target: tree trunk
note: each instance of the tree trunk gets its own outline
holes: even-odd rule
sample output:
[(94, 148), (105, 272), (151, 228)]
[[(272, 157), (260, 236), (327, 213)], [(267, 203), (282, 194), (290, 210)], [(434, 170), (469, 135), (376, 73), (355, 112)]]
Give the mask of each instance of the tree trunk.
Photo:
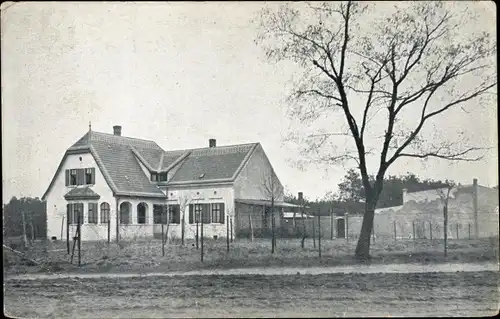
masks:
[(366, 200), (364, 217), (363, 218), (361, 230), (360, 234), (356, 248), (355, 253), (356, 258), (360, 260), (365, 260), (370, 259), (370, 247), (371, 241), (370, 239), (373, 227), (374, 215), (376, 204), (376, 198), (370, 198), (367, 196)]

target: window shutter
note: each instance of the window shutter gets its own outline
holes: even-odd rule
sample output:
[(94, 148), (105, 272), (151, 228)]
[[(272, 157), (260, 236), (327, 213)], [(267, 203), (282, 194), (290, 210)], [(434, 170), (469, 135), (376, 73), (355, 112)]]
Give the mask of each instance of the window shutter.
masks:
[(95, 168), (91, 168), (91, 184), (95, 184)]
[(193, 204), (189, 204), (189, 224), (193, 224)]
[(219, 222), (223, 224), (225, 223), (225, 205), (224, 203), (220, 203), (220, 213)]
[(98, 216), (99, 218), (98, 213), (98, 207), (97, 203), (93, 203), (93, 207), (94, 217), (95, 215), (94, 219), (95, 223), (98, 223), (99, 219)]
[(65, 186), (69, 186), (69, 169), (66, 169), (65, 172)]

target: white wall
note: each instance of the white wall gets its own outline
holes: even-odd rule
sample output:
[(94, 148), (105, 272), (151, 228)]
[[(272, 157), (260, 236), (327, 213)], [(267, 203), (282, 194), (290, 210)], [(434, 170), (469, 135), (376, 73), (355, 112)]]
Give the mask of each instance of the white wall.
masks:
[[(118, 197), (118, 210), (121, 203), (127, 202), (131, 204), (130, 207), (130, 219), (131, 223), (126, 225), (120, 225), (119, 228), (120, 239), (125, 240), (133, 240), (143, 238), (151, 238), (154, 236), (153, 211), (153, 204), (162, 205), (166, 202), (162, 199), (156, 199), (133, 197)], [(138, 224), (137, 221), (138, 204), (142, 202), (146, 204), (147, 207), (146, 212), (146, 224)], [(116, 234), (116, 221), (115, 224), (115, 228), (111, 230)]]
[[(116, 218), (115, 201), (112, 191), (106, 182), (92, 155), (89, 152), (84, 154), (74, 154), (67, 156), (53, 184), (46, 197), (47, 205), (47, 238), (49, 239), (54, 236), (58, 239), (66, 240), (66, 206), (67, 202), (64, 195), (77, 186), (65, 187), (65, 170), (70, 169), (87, 168), (94, 167), (96, 175), (95, 178), (95, 185), (89, 187), (102, 197), (97, 201), (99, 208), (101, 203), (106, 202), (110, 204), (110, 216), (112, 229), (116, 229)], [(85, 223), (88, 221), (88, 200), (84, 202), (84, 224), (82, 228), (82, 239), (86, 240), (107, 239), (107, 225), (90, 225)], [(73, 236), (74, 228), (73, 226), (70, 230), (70, 238)], [(116, 231), (111, 231), (111, 237), (115, 239)], [(100, 208), (99, 211), (99, 217), (98, 222), (100, 222)], [(61, 238), (61, 226), (63, 226)]]
[[(270, 199), (270, 194), (266, 190), (265, 185), (268, 184), (268, 190), (270, 185), (269, 180), (272, 173), (272, 167), (261, 145), (259, 144), (234, 182), (235, 198), (246, 199)], [(278, 183), (282, 195), (275, 199), (282, 201), (284, 196), (283, 191), (283, 187), (278, 177), (275, 174), (274, 181)]]
[[(231, 185), (213, 185), (215, 186), (177, 187), (168, 189), (169, 204), (184, 204), (182, 208), (185, 220), (185, 238), (190, 239), (195, 238), (196, 232), (196, 224), (189, 224), (189, 204), (198, 204), (219, 203), (223, 202), (225, 211), (226, 221), (228, 215), (233, 221), (233, 234), (234, 232), (234, 192)], [(222, 224), (214, 223), (204, 225), (204, 237), (211, 237), (215, 235), (219, 237), (226, 237), (227, 230), (226, 223)], [(181, 225), (170, 224), (168, 238), (181, 238)]]

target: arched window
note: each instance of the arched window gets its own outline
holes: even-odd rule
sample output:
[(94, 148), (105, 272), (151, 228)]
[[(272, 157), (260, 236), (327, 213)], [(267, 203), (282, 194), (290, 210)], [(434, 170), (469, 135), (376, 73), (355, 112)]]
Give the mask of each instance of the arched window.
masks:
[(130, 218), (131, 204), (128, 202), (124, 202), (120, 204), (120, 224), (130, 224)]
[(102, 204), (101, 202), (100, 209), (101, 214), (100, 217), (100, 223), (104, 224), (107, 223), (110, 218), (110, 206), (108, 203), (104, 202)]
[(140, 224), (147, 224), (147, 204), (142, 202), (137, 205), (137, 223)]

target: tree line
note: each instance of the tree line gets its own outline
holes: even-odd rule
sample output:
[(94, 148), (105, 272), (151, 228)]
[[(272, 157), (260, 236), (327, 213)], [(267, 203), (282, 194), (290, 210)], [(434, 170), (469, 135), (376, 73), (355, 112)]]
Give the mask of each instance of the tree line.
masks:
[(46, 221), (47, 217), (47, 213), (46, 202), (41, 201), (37, 196), (36, 198), (26, 197), (18, 198), (13, 196), (8, 203), (3, 205), (3, 231), (4, 237), (14, 237), (23, 236), (25, 233), (28, 240), (46, 238), (47, 229), (47, 225)]

